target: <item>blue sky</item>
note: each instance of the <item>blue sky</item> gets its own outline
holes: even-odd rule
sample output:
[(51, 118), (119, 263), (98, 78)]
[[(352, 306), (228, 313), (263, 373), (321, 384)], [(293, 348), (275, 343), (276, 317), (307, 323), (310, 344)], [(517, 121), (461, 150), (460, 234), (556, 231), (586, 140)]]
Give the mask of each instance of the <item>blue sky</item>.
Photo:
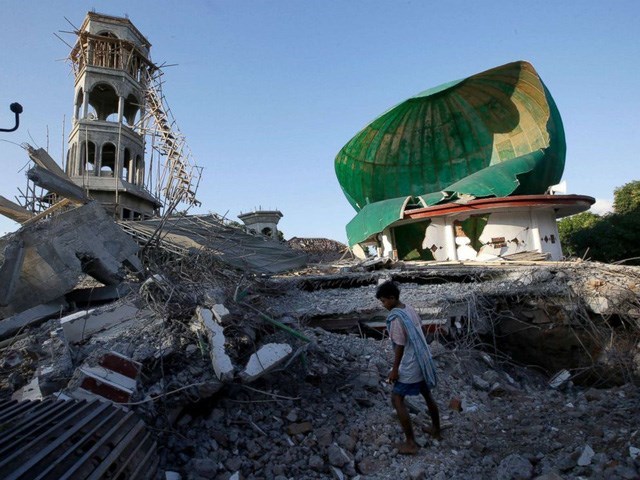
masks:
[[(12, 199), (26, 183), (23, 169), (28, 159), (25, 152), (11, 142), (48, 146), (53, 157), (60, 160), (64, 146), (62, 125), (65, 115), (68, 134), (73, 102), (73, 75), (65, 59), (70, 49), (52, 34), (73, 29), (64, 17), (79, 27), (88, 9), (112, 15), (127, 15), (152, 44), (152, 59), (157, 63), (178, 64), (166, 69), (164, 91), (197, 162), (205, 168), (199, 192), (203, 206), (192, 213), (212, 211), (232, 217), (258, 207), (279, 209), (285, 214), (279, 225), (285, 236), (327, 237), (345, 241), (344, 226), (355, 214), (343, 196), (334, 173), (333, 160), (340, 148), (372, 119), (395, 104), (423, 90), (519, 59), (531, 61), (554, 97), (563, 119), (568, 147), (564, 177), (569, 193), (586, 194), (610, 202), (615, 188), (640, 177), (640, 88), (640, 1), (408, 1), (163, 1), (73, 1), (39, 2), (20, 0), (0, 0), (4, 20), (0, 33), (3, 63), (0, 72), (0, 127), (12, 125), (11, 102), (19, 101), (25, 109), (18, 133), (0, 133), (0, 194)], [(0, 233), (14, 229), (18, 225), (0, 217)], [(73, 35), (59, 33), (71, 44)]]

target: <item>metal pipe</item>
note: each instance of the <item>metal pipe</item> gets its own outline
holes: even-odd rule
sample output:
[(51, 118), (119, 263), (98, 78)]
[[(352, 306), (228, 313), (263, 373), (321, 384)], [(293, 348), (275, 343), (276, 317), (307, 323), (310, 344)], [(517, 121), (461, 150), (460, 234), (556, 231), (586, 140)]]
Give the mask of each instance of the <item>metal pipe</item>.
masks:
[(11, 103), (10, 105), (10, 109), (15, 115), (15, 125), (13, 128), (9, 129), (4, 129), (0, 128), (0, 132), (12, 132), (18, 129), (19, 125), (19, 116), (23, 111), (23, 107), (18, 103)]

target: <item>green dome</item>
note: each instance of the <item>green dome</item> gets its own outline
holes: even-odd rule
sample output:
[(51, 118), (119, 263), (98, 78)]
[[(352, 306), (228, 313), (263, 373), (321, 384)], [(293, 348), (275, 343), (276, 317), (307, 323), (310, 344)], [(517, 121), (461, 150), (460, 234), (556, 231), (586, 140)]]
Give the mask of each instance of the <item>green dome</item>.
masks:
[(480, 196), (506, 196), (512, 194), (542, 194), (550, 186), (559, 182), (563, 172), (566, 148), (562, 123), (553, 99), (531, 64), (518, 61), (422, 92), (387, 111), (354, 136), (339, 152), (335, 161), (336, 175), (349, 202), (358, 211), (369, 204), (401, 197), (421, 197), (429, 204), (453, 199), (452, 193)]

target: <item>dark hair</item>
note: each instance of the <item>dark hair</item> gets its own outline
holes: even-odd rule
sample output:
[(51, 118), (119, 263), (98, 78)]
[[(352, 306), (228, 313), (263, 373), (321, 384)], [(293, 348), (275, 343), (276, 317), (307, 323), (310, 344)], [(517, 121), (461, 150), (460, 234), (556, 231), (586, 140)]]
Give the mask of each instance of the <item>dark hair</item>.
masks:
[(394, 282), (390, 281), (386, 281), (380, 285), (377, 289), (376, 294), (376, 299), (385, 298), (394, 298), (398, 301), (400, 296), (400, 291), (398, 287)]

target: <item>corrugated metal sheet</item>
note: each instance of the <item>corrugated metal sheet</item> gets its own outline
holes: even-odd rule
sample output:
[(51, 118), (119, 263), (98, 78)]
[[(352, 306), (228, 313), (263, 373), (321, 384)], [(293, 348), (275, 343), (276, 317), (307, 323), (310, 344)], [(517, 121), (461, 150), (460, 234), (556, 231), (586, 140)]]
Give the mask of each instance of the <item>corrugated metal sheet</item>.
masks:
[(70, 479), (150, 479), (155, 477), (158, 461), (155, 441), (141, 420), (132, 412), (127, 412), (109, 403), (100, 402), (54, 400), (50, 398), (42, 401), (7, 401), (0, 403), (0, 476), (6, 480), (29, 479), (47, 479), (51, 480)]

